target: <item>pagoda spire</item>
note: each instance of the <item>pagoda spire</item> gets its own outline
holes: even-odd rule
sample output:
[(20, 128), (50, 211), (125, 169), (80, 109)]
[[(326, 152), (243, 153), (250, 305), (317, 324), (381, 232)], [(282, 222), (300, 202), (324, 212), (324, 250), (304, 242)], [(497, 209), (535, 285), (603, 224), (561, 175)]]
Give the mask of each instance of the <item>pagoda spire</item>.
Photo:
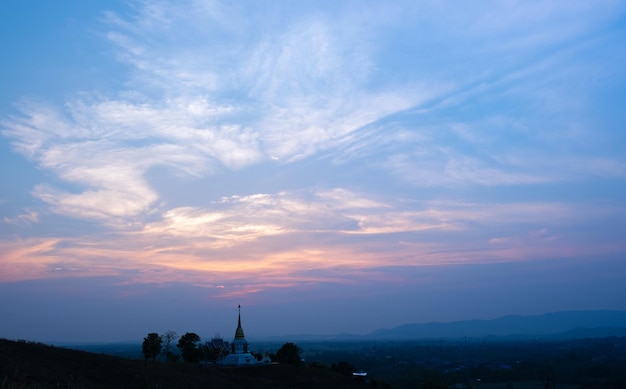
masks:
[(238, 326), (236, 330), (235, 337), (235, 339), (245, 339), (244, 333), (243, 329), (241, 325), (241, 315), (240, 313), (241, 309), (241, 305), (239, 305), (238, 308), (239, 311), (238, 316)]

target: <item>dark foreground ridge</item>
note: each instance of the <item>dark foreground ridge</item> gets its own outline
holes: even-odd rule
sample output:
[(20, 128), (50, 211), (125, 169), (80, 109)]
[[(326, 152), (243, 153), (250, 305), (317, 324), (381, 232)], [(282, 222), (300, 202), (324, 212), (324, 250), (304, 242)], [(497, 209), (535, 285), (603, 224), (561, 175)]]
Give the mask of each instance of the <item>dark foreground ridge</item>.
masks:
[(227, 367), (211, 365), (195, 365), (180, 363), (148, 362), (50, 346), (44, 344), (0, 339), (0, 389), (19, 388), (196, 388), (204, 387), (237, 389), (242, 388), (362, 388), (371, 386), (354, 378), (345, 376), (334, 372), (310, 367), (282, 365), (235, 367)]

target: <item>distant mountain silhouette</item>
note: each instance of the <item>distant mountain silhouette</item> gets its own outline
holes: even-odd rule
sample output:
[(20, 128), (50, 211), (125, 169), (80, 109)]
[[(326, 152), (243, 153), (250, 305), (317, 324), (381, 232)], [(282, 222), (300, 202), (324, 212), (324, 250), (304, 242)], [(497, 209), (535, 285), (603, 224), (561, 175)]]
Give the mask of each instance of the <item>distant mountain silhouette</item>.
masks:
[(626, 333), (626, 311), (619, 311), (604, 310), (600, 311), (571, 311), (550, 313), (530, 316), (510, 316), (489, 320), (473, 320), (449, 322), (442, 323), (438, 322), (406, 324), (389, 329), (379, 329), (365, 336), (366, 339), (379, 340), (386, 339), (391, 340), (410, 339), (484, 337), (545, 337), (552, 336), (561, 338), (566, 337), (572, 338), (586, 336), (590, 337), (615, 335), (622, 336)]

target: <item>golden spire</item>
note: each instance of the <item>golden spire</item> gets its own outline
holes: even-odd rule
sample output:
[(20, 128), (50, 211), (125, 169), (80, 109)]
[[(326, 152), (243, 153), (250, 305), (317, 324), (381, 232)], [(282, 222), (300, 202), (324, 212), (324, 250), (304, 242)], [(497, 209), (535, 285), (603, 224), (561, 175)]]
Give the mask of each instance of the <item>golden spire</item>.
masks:
[(243, 329), (241, 325), (241, 320), (240, 313), (241, 307), (239, 304), (238, 309), (239, 309), (238, 320), (238, 326), (236, 330), (235, 337), (235, 339), (244, 339), (244, 333)]

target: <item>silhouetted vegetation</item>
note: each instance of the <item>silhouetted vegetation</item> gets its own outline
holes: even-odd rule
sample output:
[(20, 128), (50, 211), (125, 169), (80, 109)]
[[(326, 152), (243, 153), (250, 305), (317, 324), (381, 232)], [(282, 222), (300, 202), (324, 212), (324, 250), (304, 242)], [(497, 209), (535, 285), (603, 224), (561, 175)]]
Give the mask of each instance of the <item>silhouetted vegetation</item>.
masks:
[(326, 389), (341, 388), (362, 388), (368, 386), (362, 382), (325, 370), (287, 365), (261, 365), (236, 368), (210, 364), (170, 363), (159, 361), (147, 364), (140, 359), (129, 359), (44, 345), (39, 343), (7, 341), (0, 338), (0, 389), (14, 389), (71, 388), (75, 389), (126, 388), (201, 388), (262, 389), (295, 388), (310, 389), (322, 387)]
[(172, 345), (177, 338), (176, 332), (169, 330), (161, 336), (163, 345), (163, 352), (165, 356), (165, 360), (169, 362), (174, 362), (178, 361), (178, 355), (172, 352)]
[(295, 365), (301, 364), (301, 350), (298, 346), (293, 343), (285, 343), (277, 352), (275, 356), (274, 360), (280, 363)]
[(202, 358), (200, 359), (205, 360), (211, 362), (215, 362), (219, 360), (220, 358), (220, 351), (215, 349), (211, 346), (210, 342), (205, 342), (199, 346), (201, 352)]
[(198, 363), (202, 355), (202, 351), (199, 347), (200, 340), (201, 340), (200, 336), (194, 333), (187, 332), (179, 340), (177, 346), (180, 350), (184, 361), (191, 363)]
[[(51, 347), (25, 341), (0, 343), (0, 389), (20, 388), (71, 387), (161, 387), (256, 387), (323, 387), (432, 388), (522, 389), (539, 388), (578, 389), (626, 389), (626, 337), (608, 337), (562, 341), (480, 341), (328, 342), (272, 343), (255, 343), (258, 348), (269, 351), (276, 350), (274, 357), (289, 355), (280, 365), (237, 367), (222, 366), (202, 357), (199, 363), (167, 363), (157, 360), (148, 364), (143, 363), (140, 344), (129, 355), (135, 360)], [(193, 343), (196, 338), (191, 336), (184, 337)], [(287, 361), (297, 361), (301, 363), (293, 366)], [(128, 350), (128, 345), (122, 345), (122, 350)]]
[(146, 360), (155, 360), (157, 356), (161, 353), (162, 343), (162, 338), (156, 333), (149, 333), (147, 337), (144, 340), (142, 347), (143, 355)]

